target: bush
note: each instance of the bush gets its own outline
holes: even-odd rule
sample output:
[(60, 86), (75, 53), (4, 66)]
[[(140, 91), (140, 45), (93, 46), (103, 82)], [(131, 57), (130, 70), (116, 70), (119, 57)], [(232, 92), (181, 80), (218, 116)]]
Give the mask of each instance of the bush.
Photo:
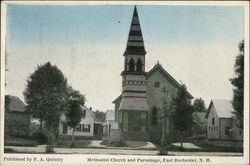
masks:
[(34, 132), (32, 136), (34, 140), (36, 140), (38, 143), (43, 144), (47, 144), (48, 143), (48, 139), (47, 135), (43, 132), (39, 131), (35, 132)]
[(109, 147), (127, 147), (128, 145), (123, 141), (122, 140), (114, 142), (106, 140), (104, 141), (103, 141), (99, 144), (105, 145)]
[(38, 143), (34, 140), (30, 138), (32, 137), (27, 138), (29, 137), (21, 138), (22, 137), (7, 136), (9, 137), (5, 137), (4, 140), (4, 145), (7, 146), (36, 146), (37, 144)]

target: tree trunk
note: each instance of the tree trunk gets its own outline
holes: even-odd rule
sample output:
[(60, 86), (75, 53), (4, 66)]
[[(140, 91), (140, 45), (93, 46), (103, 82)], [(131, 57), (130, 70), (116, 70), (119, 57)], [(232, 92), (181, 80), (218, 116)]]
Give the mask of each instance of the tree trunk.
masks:
[(162, 123), (162, 134), (161, 143), (164, 144), (165, 142), (166, 133), (165, 130), (166, 130), (165, 119), (164, 119)]
[(13, 126), (11, 126), (10, 129), (10, 136), (14, 135), (13, 134)]
[(48, 135), (49, 133), (48, 139), (48, 143), (46, 147), (46, 153), (55, 153), (53, 144), (54, 138), (54, 133), (52, 128), (48, 128)]
[(57, 127), (55, 135), (56, 144), (58, 142), (59, 138), (59, 129)]
[(74, 126), (72, 133), (71, 146), (72, 148), (74, 146), (75, 134), (75, 128)]
[(168, 154), (167, 151), (166, 134), (166, 119), (163, 119), (162, 126), (162, 135), (161, 142), (160, 155), (167, 155)]
[(181, 134), (181, 150), (183, 150), (183, 134)]

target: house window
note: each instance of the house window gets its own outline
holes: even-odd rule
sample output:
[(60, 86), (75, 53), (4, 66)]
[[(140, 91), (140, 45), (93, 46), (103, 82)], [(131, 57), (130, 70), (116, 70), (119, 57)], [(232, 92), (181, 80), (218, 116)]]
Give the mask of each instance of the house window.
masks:
[(160, 81), (159, 83), (158, 81), (154, 83), (154, 87), (157, 88), (161, 87), (160, 86)]
[(78, 132), (82, 131), (80, 129), (80, 125), (78, 125), (75, 129), (75, 131), (80, 131)]
[(109, 134), (110, 136), (111, 128), (111, 124), (109, 124)]
[(230, 134), (230, 128), (231, 127), (227, 126), (225, 128), (225, 134), (228, 135)]
[(213, 116), (212, 121), (212, 125), (214, 125), (214, 120), (215, 120)]
[(79, 124), (79, 131), (83, 130), (82, 129), (81, 125), (82, 126), (83, 125)]
[(68, 128), (66, 123), (63, 123), (63, 134), (67, 134)]
[(152, 125), (156, 125), (157, 123), (157, 109), (158, 108), (154, 107), (152, 109), (152, 117), (151, 122), (152, 120)]
[(82, 124), (81, 129), (82, 127), (81, 132), (90, 132), (90, 124)]
[(83, 110), (83, 118), (87, 117), (86, 116), (86, 110)]

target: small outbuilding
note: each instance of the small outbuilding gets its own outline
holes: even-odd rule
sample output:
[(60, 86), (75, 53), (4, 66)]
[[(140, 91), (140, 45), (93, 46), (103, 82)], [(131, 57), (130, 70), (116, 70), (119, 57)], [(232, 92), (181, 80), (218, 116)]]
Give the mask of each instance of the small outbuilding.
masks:
[(231, 102), (228, 100), (211, 100), (206, 116), (205, 116), (207, 120), (207, 139), (210, 140), (242, 140), (241, 132), (239, 128), (236, 125), (236, 123), (232, 111), (233, 113), (233, 108)]
[(30, 115), (29, 114), (25, 112), (25, 105), (23, 101), (18, 97), (16, 96), (6, 95), (5, 98), (5, 127), (4, 132), (5, 130), (5, 136), (25, 136), (29, 135), (30, 117)]

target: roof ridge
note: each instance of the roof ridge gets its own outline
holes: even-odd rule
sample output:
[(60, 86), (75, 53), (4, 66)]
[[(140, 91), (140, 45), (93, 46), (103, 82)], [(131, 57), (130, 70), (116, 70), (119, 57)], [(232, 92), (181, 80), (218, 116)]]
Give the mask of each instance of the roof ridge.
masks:
[[(149, 76), (150, 77), (153, 72), (158, 68), (162, 71), (165, 76), (167, 76), (167, 78), (169, 78), (173, 84), (174, 85), (177, 87), (179, 87), (182, 85), (172, 76), (171, 75), (171, 74), (167, 72), (159, 62), (157, 62), (151, 70), (147, 72), (146, 77), (147, 80)], [(190, 97), (193, 98), (193, 96), (186, 90), (185, 90)]]

